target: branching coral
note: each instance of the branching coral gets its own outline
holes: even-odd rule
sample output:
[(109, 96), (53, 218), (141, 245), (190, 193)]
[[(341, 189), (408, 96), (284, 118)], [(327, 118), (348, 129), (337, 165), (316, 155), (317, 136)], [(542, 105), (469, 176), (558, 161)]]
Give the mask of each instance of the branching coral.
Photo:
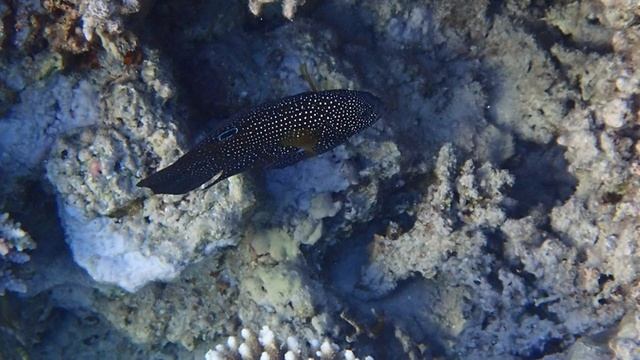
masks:
[[(305, 0), (281, 0), (282, 12), (283, 16), (292, 21), (297, 10), (297, 9), (305, 4)], [(279, 0), (249, 0), (249, 8), (252, 13), (256, 16), (260, 16), (262, 9), (264, 5), (278, 1)]]
[(28, 233), (21, 229), (20, 224), (15, 222), (10, 219), (9, 214), (5, 213), (0, 216), (0, 296), (4, 295), (5, 291), (26, 292), (26, 285), (15, 275), (15, 266), (26, 263), (30, 258), (26, 251), (35, 249), (36, 245)]
[[(242, 329), (239, 337), (232, 336), (228, 337), (226, 344), (219, 344), (213, 349), (208, 351), (205, 356), (205, 360), (220, 360), (235, 359), (239, 357), (244, 360), (268, 360), (283, 359), (287, 360), (310, 359), (326, 360), (343, 358), (347, 360), (359, 360), (351, 350), (345, 349), (341, 350), (339, 346), (328, 339), (324, 339), (321, 343), (319, 340), (313, 340), (306, 344), (301, 344), (299, 340), (295, 337), (287, 337), (286, 340), (279, 343), (277, 336), (268, 326), (263, 326), (258, 334), (248, 329)], [(366, 356), (363, 360), (373, 360), (372, 356)]]

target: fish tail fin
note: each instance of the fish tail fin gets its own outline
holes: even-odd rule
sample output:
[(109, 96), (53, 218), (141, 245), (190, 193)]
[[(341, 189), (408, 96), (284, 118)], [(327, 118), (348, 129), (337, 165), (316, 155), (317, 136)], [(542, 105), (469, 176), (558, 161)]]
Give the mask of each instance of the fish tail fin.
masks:
[(181, 157), (173, 164), (155, 173), (140, 181), (136, 186), (149, 188), (156, 194), (184, 194), (200, 186), (208, 181), (218, 174), (214, 184), (226, 178), (221, 163), (217, 158), (220, 154), (216, 151), (216, 147), (211, 144), (202, 144)]

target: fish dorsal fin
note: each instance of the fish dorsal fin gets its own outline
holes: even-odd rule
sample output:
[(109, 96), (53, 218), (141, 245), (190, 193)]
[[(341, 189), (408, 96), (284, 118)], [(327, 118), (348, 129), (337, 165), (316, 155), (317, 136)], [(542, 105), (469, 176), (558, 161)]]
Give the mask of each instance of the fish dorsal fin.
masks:
[(316, 153), (316, 146), (319, 140), (318, 136), (316, 136), (312, 130), (308, 129), (297, 129), (292, 131), (285, 135), (281, 143), (282, 145), (287, 146), (296, 147), (304, 150), (306, 154), (315, 155)]

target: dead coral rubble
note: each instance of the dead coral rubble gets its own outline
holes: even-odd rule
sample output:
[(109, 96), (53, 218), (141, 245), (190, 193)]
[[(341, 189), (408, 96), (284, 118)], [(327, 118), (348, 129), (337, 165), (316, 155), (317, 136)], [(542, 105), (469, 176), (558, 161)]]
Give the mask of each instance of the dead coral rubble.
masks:
[(436, 161), (435, 180), (421, 204), (414, 210), (417, 218), (413, 228), (402, 234), (389, 237), (375, 235), (371, 250), (372, 265), (365, 272), (365, 277), (375, 291), (384, 292), (394, 288), (396, 283), (417, 272), (426, 278), (433, 278), (439, 273), (442, 266), (451, 266), (446, 263), (448, 258), (473, 259), (479, 257), (485, 244), (490, 241), (485, 234), (488, 230), (497, 228), (507, 219), (501, 204), (509, 200), (501, 192), (513, 183), (513, 177), (503, 170), (497, 170), (486, 164), (476, 169), (473, 161), (468, 160), (459, 169), (456, 164), (456, 158), (450, 144), (441, 149)]

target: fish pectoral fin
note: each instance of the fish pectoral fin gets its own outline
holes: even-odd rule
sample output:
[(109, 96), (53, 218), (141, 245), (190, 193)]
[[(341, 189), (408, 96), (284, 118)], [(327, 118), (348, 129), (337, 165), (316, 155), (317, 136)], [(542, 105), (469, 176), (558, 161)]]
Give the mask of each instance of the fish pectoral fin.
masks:
[(224, 170), (222, 170), (216, 174), (211, 180), (209, 184), (203, 186), (202, 189), (203, 190), (207, 190), (219, 182), (227, 178), (227, 176), (224, 176)]
[(304, 150), (306, 154), (315, 155), (316, 153), (316, 146), (319, 141), (319, 137), (315, 135), (313, 131), (309, 129), (297, 129), (299, 130), (294, 130), (286, 134), (282, 141), (282, 145), (287, 146), (296, 147)]

